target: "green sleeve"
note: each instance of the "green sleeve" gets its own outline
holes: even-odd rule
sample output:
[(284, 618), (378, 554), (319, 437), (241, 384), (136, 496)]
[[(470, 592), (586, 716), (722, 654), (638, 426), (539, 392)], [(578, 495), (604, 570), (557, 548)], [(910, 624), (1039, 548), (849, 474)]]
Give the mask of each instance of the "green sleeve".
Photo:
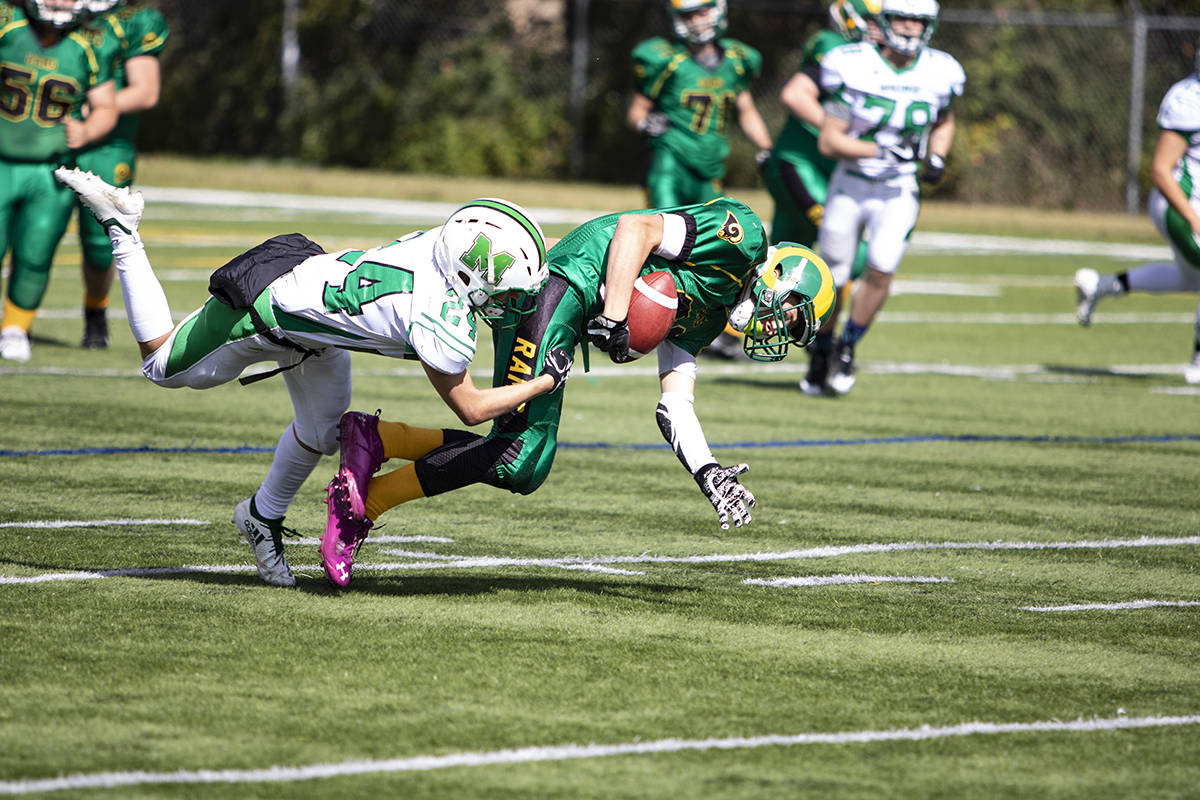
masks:
[(635, 75), (638, 85), (638, 90), (644, 95), (655, 100), (661, 92), (665, 79), (669, 76), (670, 68), (677, 55), (678, 48), (671, 42), (661, 37), (657, 37), (642, 42), (635, 47), (632, 53)]

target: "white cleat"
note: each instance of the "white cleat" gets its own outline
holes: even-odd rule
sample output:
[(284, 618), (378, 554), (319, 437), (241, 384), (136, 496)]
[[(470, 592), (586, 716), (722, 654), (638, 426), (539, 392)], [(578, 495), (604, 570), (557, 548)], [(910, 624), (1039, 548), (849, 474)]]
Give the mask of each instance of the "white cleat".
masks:
[(1200, 384), (1200, 350), (1197, 350), (1190, 364), (1185, 368), (1184, 375), (1185, 382), (1190, 385), (1195, 385)]
[(844, 396), (852, 390), (856, 382), (856, 367), (854, 359), (854, 351), (852, 347), (839, 345), (835, 352), (827, 382), (827, 387), (832, 394), (839, 396)]
[(144, 199), (140, 192), (132, 191), (127, 187), (117, 188), (107, 183), (93, 173), (74, 168), (58, 167), (54, 172), (56, 179), (71, 189), (79, 196), (80, 200), (105, 227), (116, 226), (130, 234), (135, 234), (144, 210)]
[(236, 506), (232, 522), (253, 550), (259, 574), (264, 581), (275, 586), (288, 587), (295, 586), (296, 580), (284, 556), (284, 550), (281, 538), (283, 533), (295, 533), (282, 526), (283, 520), (267, 520), (256, 515), (252, 497)]
[(17, 362), (28, 362), (31, 358), (31, 346), (27, 332), (19, 327), (15, 326), (9, 326), (0, 331), (0, 359)]
[(1081, 326), (1086, 327), (1090, 325), (1093, 312), (1099, 297), (1099, 286), (1100, 276), (1096, 270), (1088, 268), (1081, 268), (1076, 271), (1074, 277), (1074, 284), (1077, 299), (1076, 314), (1077, 321)]

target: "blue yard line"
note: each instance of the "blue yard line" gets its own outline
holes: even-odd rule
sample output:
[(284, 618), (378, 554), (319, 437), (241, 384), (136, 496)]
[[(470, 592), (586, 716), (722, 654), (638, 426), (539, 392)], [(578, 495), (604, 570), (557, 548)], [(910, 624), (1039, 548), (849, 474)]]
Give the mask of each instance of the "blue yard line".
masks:
[[(711, 449), (762, 449), (928, 443), (1019, 443), (1042, 444), (1118, 444), (1200, 442), (1200, 434), (1169, 434), (1096, 437), (1043, 435), (1028, 436), (972, 434), (950, 435), (931, 434), (887, 437), (727, 442), (710, 444)], [(273, 453), (273, 446), (199, 447), (157, 447), (143, 446), (131, 448), (93, 448), (38, 450), (12, 450), (0, 449), (0, 457), (119, 455), (143, 453), (212, 454), (254, 454)], [(668, 449), (666, 443), (558, 442), (561, 449), (657, 450)]]

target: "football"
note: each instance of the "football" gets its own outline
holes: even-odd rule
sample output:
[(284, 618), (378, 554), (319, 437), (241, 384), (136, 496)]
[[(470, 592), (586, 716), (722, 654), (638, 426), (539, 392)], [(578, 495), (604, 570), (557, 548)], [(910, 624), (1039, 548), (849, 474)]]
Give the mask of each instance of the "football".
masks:
[(628, 312), (628, 323), (631, 355), (637, 358), (650, 353), (665, 338), (675, 319), (678, 303), (674, 280), (668, 272), (659, 270), (638, 277), (634, 286)]

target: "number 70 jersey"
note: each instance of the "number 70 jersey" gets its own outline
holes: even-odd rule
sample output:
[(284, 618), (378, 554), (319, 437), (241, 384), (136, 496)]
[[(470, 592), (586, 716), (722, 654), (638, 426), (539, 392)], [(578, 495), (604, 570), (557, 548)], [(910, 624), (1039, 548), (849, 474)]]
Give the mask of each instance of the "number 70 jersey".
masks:
[(445, 375), (466, 371), (476, 351), (477, 335), (474, 314), (434, 264), (433, 247), (441, 228), (417, 232), (389, 244), (367, 250), (347, 250), (310, 257), (270, 284), (267, 290), (278, 327), (288, 339), (309, 348), (335, 347), (399, 358), (418, 359)]

